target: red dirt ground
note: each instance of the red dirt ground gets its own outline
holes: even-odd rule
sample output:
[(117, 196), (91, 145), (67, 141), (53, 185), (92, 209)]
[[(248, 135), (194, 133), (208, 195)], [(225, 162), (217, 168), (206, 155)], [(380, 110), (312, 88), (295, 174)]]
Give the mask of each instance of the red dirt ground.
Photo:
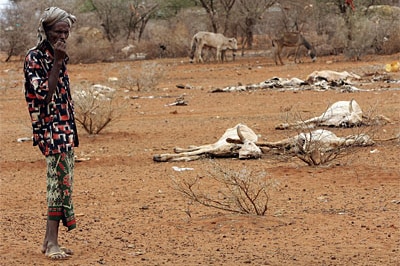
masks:
[[(357, 93), (261, 90), (249, 92), (209, 93), (211, 89), (230, 85), (258, 83), (275, 76), (304, 78), (315, 70), (350, 71), (362, 76), (375, 72), (384, 73), (384, 64), (400, 59), (398, 55), (367, 57), (357, 62), (345, 61), (341, 57), (321, 58), (315, 63), (307, 62), (300, 64), (289, 62), (283, 66), (275, 66), (269, 57), (239, 57), (235, 62), (198, 64), (189, 64), (186, 58), (153, 60), (166, 68), (158, 89), (147, 92), (129, 91), (118, 88), (117, 97), (122, 100), (128, 96), (174, 96), (170, 98), (163, 97), (128, 99), (126, 113), (97, 136), (90, 136), (80, 129), (81, 146), (76, 149), (76, 155), (91, 159), (76, 164), (74, 200), (78, 223), (77, 229), (70, 232), (60, 231), (60, 242), (76, 252), (64, 265), (353, 265), (400, 265), (400, 243), (400, 178), (399, 163), (400, 145), (398, 140), (379, 142), (374, 146), (359, 149), (354, 153), (322, 167), (309, 167), (295, 157), (283, 162), (268, 155), (258, 160), (214, 159), (223, 167), (235, 170), (246, 168), (264, 170), (277, 186), (270, 190), (269, 208), (265, 216), (244, 215), (229, 213), (190, 202), (173, 188), (171, 179), (175, 176), (203, 176), (202, 182), (209, 182), (205, 174), (212, 166), (209, 160), (173, 163), (156, 163), (151, 159), (154, 154), (172, 152), (175, 146), (185, 147), (215, 142), (227, 128), (240, 122), (248, 125), (264, 140), (279, 140), (296, 132), (276, 131), (273, 126), (283, 121), (284, 110), (291, 109), (307, 117), (319, 115), (334, 101), (355, 99), (364, 110), (373, 110), (390, 118), (394, 122), (378, 128), (374, 137), (381, 139), (397, 136), (400, 129), (400, 83), (370, 82), (355, 86), (371, 90)], [(30, 136), (31, 130), (23, 93), (22, 62), (0, 63), (0, 105), (2, 146), (0, 156), (1, 180), (0, 265), (59, 265), (49, 261), (40, 253), (46, 218), (45, 195), (45, 162), (37, 147), (32, 147), (31, 142), (17, 142), (17, 138)], [(138, 71), (142, 62), (127, 62), (69, 66), (72, 84), (98, 83), (108, 85), (108, 77), (119, 77), (118, 68), (129, 66), (132, 72)], [(188, 106), (166, 106), (184, 93)], [(175, 172), (171, 166), (192, 167), (193, 171)], [(340, 135), (349, 135), (354, 129), (331, 130)], [(178, 89), (176, 84), (190, 84), (193, 89)], [(400, 80), (400, 72), (389, 74), (394, 79)]]

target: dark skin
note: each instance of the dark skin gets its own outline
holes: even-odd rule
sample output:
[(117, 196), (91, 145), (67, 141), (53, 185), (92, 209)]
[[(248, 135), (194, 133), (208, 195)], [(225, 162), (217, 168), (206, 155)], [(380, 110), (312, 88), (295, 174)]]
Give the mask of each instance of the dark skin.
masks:
[(64, 22), (57, 22), (46, 32), (47, 38), (53, 47), (54, 51), (54, 63), (49, 75), (48, 86), (49, 91), (45, 100), (48, 104), (50, 102), (56, 90), (59, 76), (59, 72), (61, 68), (67, 53), (66, 54), (67, 49), (66, 42), (69, 36), (70, 27), (69, 27), (68, 23)]
[[(48, 93), (45, 99), (46, 103), (51, 102), (53, 96), (57, 89), (57, 85), (59, 77), (59, 73), (62, 66), (65, 58), (67, 54), (67, 50), (66, 41), (69, 36), (70, 27), (68, 23), (64, 22), (58, 22), (45, 32), (48, 40), (52, 46), (54, 50), (54, 63), (52, 68), (49, 73), (48, 86)], [(67, 259), (73, 253), (71, 250), (59, 247), (58, 239), (59, 221), (47, 220), (46, 231), (44, 240), (42, 248), (42, 252), (47, 255), (52, 254), (57, 254), (52, 256), (53, 259)]]

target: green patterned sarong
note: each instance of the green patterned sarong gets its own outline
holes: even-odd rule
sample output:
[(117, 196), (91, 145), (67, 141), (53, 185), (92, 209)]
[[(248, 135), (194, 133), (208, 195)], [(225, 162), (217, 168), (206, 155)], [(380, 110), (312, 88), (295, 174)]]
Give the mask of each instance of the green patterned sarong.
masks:
[(57, 221), (62, 220), (64, 226), (68, 227), (68, 231), (73, 229), (76, 227), (76, 223), (73, 206), (72, 199), (74, 169), (74, 152), (73, 150), (63, 153), (46, 156), (47, 170), (47, 192), (48, 214), (48, 219)]

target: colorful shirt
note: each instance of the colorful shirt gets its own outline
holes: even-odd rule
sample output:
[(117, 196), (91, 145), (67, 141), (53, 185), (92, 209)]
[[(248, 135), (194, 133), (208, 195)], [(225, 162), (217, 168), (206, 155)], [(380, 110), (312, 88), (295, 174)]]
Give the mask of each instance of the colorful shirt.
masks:
[(48, 82), (51, 68), (53, 67), (54, 57), (54, 52), (52, 46), (46, 41), (40, 45), (30, 50), (26, 56), (24, 64), (25, 86), (25, 96), (32, 123), (33, 133), (33, 145), (38, 146), (44, 156), (63, 153), (71, 150), (79, 145), (77, 131), (74, 116), (73, 102), (71, 96), (69, 78), (66, 67), (67, 57), (60, 71), (56, 90), (50, 102), (46, 103), (45, 99), (48, 93)]

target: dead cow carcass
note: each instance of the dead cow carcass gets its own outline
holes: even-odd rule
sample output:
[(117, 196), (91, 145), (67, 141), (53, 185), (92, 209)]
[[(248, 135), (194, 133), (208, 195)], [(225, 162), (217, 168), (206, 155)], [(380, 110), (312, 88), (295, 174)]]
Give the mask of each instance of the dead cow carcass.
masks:
[(376, 143), (366, 134), (351, 135), (344, 137), (339, 137), (329, 130), (319, 129), (305, 133), (301, 133), (295, 136), (276, 142), (271, 142), (255, 143), (266, 153), (265, 147), (267, 147), (268, 151), (272, 150), (278, 152), (278, 154), (283, 154), (296, 156), (305, 162), (310, 165), (319, 165), (324, 163), (335, 157), (345, 149), (347, 148), (359, 146), (370, 146)]
[(360, 125), (362, 124), (363, 113), (358, 103), (353, 99), (350, 101), (340, 101), (336, 102), (329, 107), (324, 113), (317, 117), (302, 121), (298, 121), (293, 123), (281, 123), (274, 128), (278, 129), (301, 128), (314, 128), (318, 126), (339, 127), (350, 127)]
[(330, 70), (322, 70), (320, 71), (315, 71), (311, 73), (311, 74), (307, 76), (306, 81), (311, 84), (313, 84), (321, 80), (332, 83), (339, 83), (337, 84), (350, 82), (353, 80), (358, 80), (362, 78), (354, 73), (350, 73), (346, 71), (339, 72)]
[(252, 129), (243, 124), (237, 124), (235, 127), (227, 129), (221, 138), (216, 143), (199, 146), (191, 146), (187, 149), (179, 148), (174, 149), (175, 154), (159, 154), (153, 156), (153, 160), (157, 162), (178, 161), (190, 161), (199, 159), (207, 156), (212, 157), (237, 157), (240, 159), (247, 159), (260, 158), (262, 153), (260, 148), (255, 145), (258, 139), (258, 137)]
[(332, 132), (328, 130), (324, 129), (319, 129), (306, 133), (302, 132), (297, 135), (280, 141), (274, 142), (257, 142), (256, 145), (258, 146), (278, 149), (282, 149), (296, 153), (303, 151), (308, 151), (318, 143), (318, 150), (319, 148), (322, 152), (326, 152), (338, 148), (353, 146), (369, 146), (374, 145), (374, 141), (366, 134), (351, 135), (344, 137), (338, 137)]
[(223, 59), (223, 55), (227, 49), (233, 50), (233, 57), (235, 57), (235, 53), (237, 49), (237, 40), (234, 38), (227, 38), (222, 34), (218, 33), (206, 32), (202, 31), (195, 34), (192, 39), (190, 46), (191, 49), (190, 54), (190, 62), (193, 62), (195, 56), (197, 62), (204, 62), (201, 54), (202, 54), (203, 47), (209, 47), (216, 48), (217, 52), (216, 51), (217, 61), (221, 62)]

